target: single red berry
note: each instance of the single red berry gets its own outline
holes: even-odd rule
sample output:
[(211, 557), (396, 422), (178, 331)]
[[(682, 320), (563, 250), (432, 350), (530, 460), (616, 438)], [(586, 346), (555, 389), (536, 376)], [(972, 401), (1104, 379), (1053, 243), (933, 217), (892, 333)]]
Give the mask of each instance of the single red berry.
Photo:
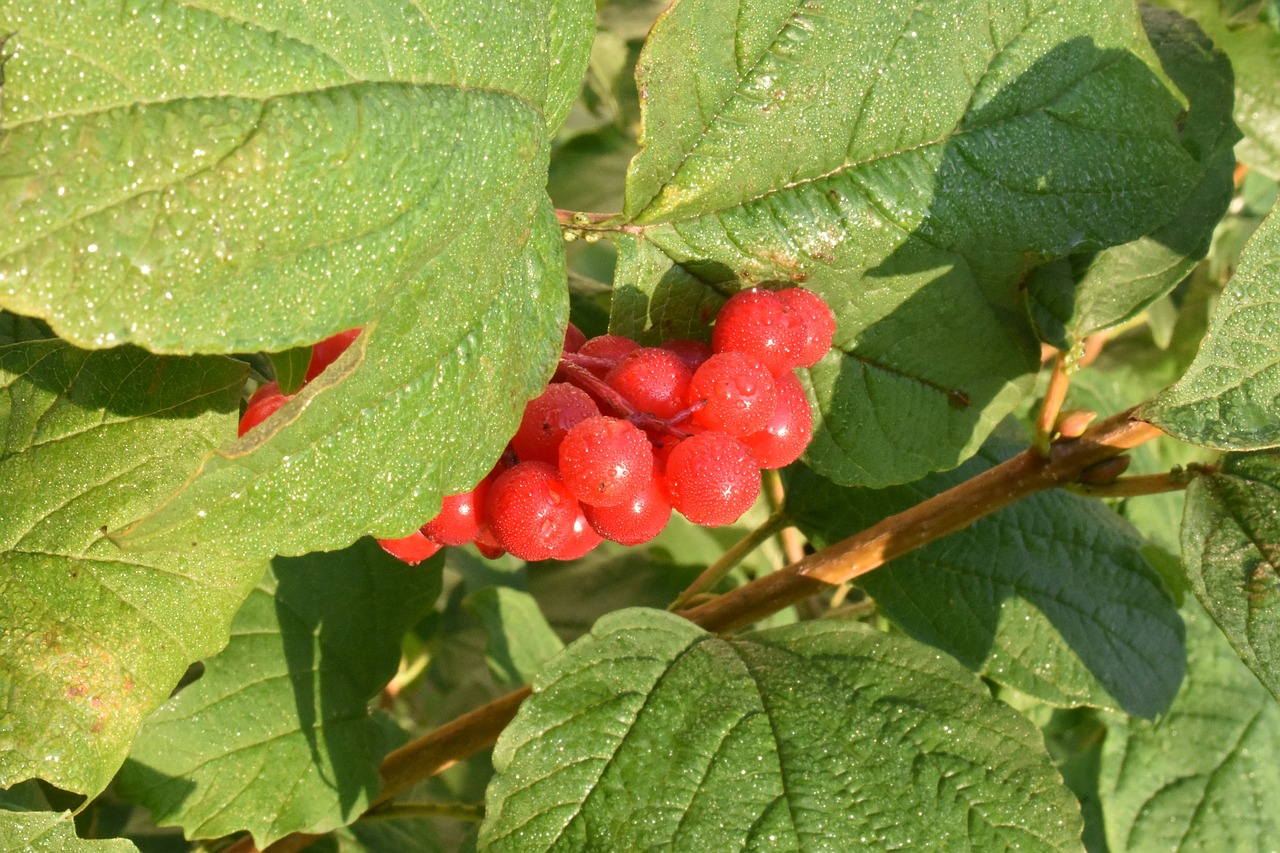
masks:
[(554, 382), (549, 384), (542, 394), (527, 404), (519, 428), (511, 440), (510, 447), (520, 461), (541, 461), (553, 465), (558, 464), (559, 445), (572, 427), (586, 419), (600, 414), (599, 408), (586, 392), (570, 384)]
[(672, 505), (661, 476), (655, 473), (649, 484), (636, 495), (619, 505), (610, 507), (583, 507), (587, 520), (600, 536), (620, 544), (630, 546), (650, 541), (662, 532), (669, 520), (672, 510)]
[(692, 522), (705, 526), (716, 526), (733, 523), (755, 502), (760, 490), (760, 470), (750, 449), (739, 439), (721, 432), (706, 432), (685, 438), (671, 452), (667, 460), (666, 482), (673, 506)]
[(563, 542), (551, 555), (552, 559), (565, 561), (578, 559), (584, 556), (596, 547), (603, 541), (601, 535), (592, 528), (584, 512), (585, 508), (580, 506), (570, 533)]
[(481, 525), (491, 479), (488, 475), (470, 491), (447, 496), (443, 499), (441, 511), (420, 530), (433, 541), (448, 546), (460, 546), (475, 539)]
[(405, 538), (385, 540), (377, 539), (378, 543), (386, 552), (410, 565), (414, 565), (423, 561), (437, 553), (442, 547), (439, 543), (433, 542), (419, 531), (415, 531)]
[(576, 353), (587, 339), (585, 335), (577, 326), (571, 322), (567, 324), (563, 348), (563, 352), (568, 353)]
[(673, 339), (663, 343), (660, 347), (674, 353), (689, 367), (690, 371), (694, 371), (714, 353), (711, 346), (703, 342), (689, 339)]
[(653, 475), (653, 453), (651, 444), (643, 431), (629, 422), (608, 416), (598, 416), (584, 420), (571, 429), (560, 446), (559, 457), (560, 473), (571, 492), (583, 503), (594, 506), (608, 506), (620, 504), (640, 491)]
[(686, 407), (686, 394), (693, 373), (677, 354), (666, 349), (645, 347), (633, 350), (616, 363), (606, 375), (605, 381), (628, 400), (637, 410), (661, 418), (672, 417)]
[(264, 421), (290, 400), (292, 395), (286, 396), (281, 393), (277, 382), (272, 381), (265, 384), (255, 391), (248, 401), (245, 411), (240, 420), (238, 428), (238, 435), (242, 436)]
[(779, 375), (800, 365), (799, 356), (805, 345), (807, 334), (803, 321), (780, 299), (773, 293), (759, 288), (753, 288), (736, 294), (727, 301), (718, 314), (712, 335), (712, 345), (715, 352), (740, 352), (750, 354), (758, 360), (774, 375)]
[(599, 359), (607, 362), (609, 366), (590, 366), (590, 370), (602, 378), (611, 366), (628, 353), (640, 347), (634, 340), (620, 336), (607, 334), (588, 339), (578, 350), (578, 355)]
[(793, 371), (777, 378), (778, 403), (774, 414), (762, 430), (743, 437), (742, 441), (751, 449), (760, 467), (764, 469), (776, 469), (792, 463), (803, 453), (812, 437), (813, 423), (812, 413), (802, 385)]
[(772, 416), (777, 404), (777, 393), (774, 380), (769, 371), (754, 357), (741, 352), (722, 352), (712, 356), (695, 372), (689, 386), (688, 402), (691, 407), (699, 407), (692, 413), (692, 421), (706, 429), (720, 431), (739, 436), (751, 433), (763, 428)]
[(310, 382), (318, 376), (345, 351), (361, 332), (361, 328), (354, 328), (339, 333), (319, 342), (313, 346), (311, 358), (305, 377), (305, 382)]
[(829, 306), (817, 294), (802, 288), (790, 288), (775, 292), (776, 296), (802, 320), (806, 333), (805, 342), (798, 355), (798, 367), (809, 367), (817, 363), (831, 347), (836, 329), (836, 319)]
[(492, 560), (503, 556), (506, 552), (499, 543), (488, 522), (484, 520), (481, 524), (473, 543), (481, 555)]
[(547, 560), (570, 534), (579, 508), (578, 503), (553, 466), (540, 462), (521, 462), (499, 475), (491, 485), (486, 505), (486, 518), (500, 547), (522, 560)]

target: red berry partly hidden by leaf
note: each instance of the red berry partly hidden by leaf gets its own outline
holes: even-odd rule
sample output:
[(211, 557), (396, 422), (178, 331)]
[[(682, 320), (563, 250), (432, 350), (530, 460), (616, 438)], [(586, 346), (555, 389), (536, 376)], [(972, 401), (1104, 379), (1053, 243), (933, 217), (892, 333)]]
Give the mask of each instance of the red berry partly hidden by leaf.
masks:
[(238, 435), (242, 436), (264, 421), (290, 400), (292, 396), (286, 396), (281, 393), (277, 382), (272, 381), (265, 384), (255, 391), (248, 401), (246, 409), (239, 422)]
[(651, 414), (659, 418), (669, 418), (686, 408), (686, 394), (693, 373), (677, 354), (666, 349), (646, 347), (634, 350), (626, 355), (611, 368), (605, 378), (606, 383), (623, 395), (637, 411)]
[(798, 367), (809, 367), (817, 363), (831, 347), (836, 329), (835, 317), (829, 306), (816, 294), (803, 288), (789, 288), (777, 292), (776, 296), (802, 320), (806, 333), (805, 342), (798, 355)]
[(760, 467), (766, 469), (776, 469), (792, 463), (803, 453), (812, 437), (812, 413), (802, 386), (793, 371), (777, 378), (778, 404), (772, 417), (762, 430), (742, 437), (742, 441), (751, 449)]
[(499, 475), (491, 485), (486, 505), (486, 515), (489, 526), (501, 548), (523, 560), (544, 560), (550, 558), (572, 532), (579, 505), (553, 466), (540, 462), (521, 462)]
[(461, 546), (476, 539), (482, 521), (491, 478), (487, 476), (470, 491), (447, 496), (443, 499), (441, 511), (420, 530), (433, 541), (448, 546)]
[(567, 324), (563, 348), (563, 352), (568, 353), (576, 353), (587, 339), (585, 335), (577, 326), (570, 322)]
[(313, 348), (310, 362), (305, 375), (305, 381), (310, 382), (321, 373), (345, 351), (360, 333), (361, 328), (354, 328), (339, 333), (315, 344)]
[(712, 356), (695, 372), (689, 386), (688, 402), (691, 407), (698, 407), (692, 414), (693, 422), (705, 428), (740, 436), (761, 430), (772, 416), (777, 404), (777, 395), (774, 379), (766, 368), (752, 356), (739, 352), (721, 352)]
[(802, 320), (780, 299), (773, 293), (759, 288), (753, 288), (736, 294), (727, 301), (718, 314), (712, 334), (712, 345), (715, 353), (740, 352), (749, 354), (761, 362), (772, 375), (779, 375), (800, 365), (799, 356), (806, 343), (807, 333)]
[(673, 506), (692, 522), (706, 526), (716, 526), (733, 523), (755, 502), (760, 490), (760, 470), (750, 449), (739, 439), (721, 432), (705, 432), (685, 438), (670, 452), (666, 467), (666, 482)]
[(441, 549), (441, 545), (428, 539), (421, 531), (416, 531), (408, 536), (400, 539), (385, 540), (381, 539), (377, 540), (379, 545), (390, 554), (410, 565), (414, 565), (432, 556)]
[(583, 503), (594, 506), (611, 506), (620, 504), (639, 492), (653, 475), (653, 447), (644, 432), (630, 422), (606, 416), (597, 416), (585, 420), (573, 427), (561, 444), (559, 452), (560, 473), (571, 492)]
[(672, 506), (661, 477), (655, 474), (648, 485), (636, 495), (619, 505), (610, 507), (583, 507), (586, 518), (599, 535), (614, 542), (628, 546), (640, 544), (651, 540), (663, 530), (668, 522), (672, 511)]
[(586, 419), (600, 414), (599, 408), (586, 392), (570, 384), (554, 382), (549, 384), (542, 394), (527, 404), (519, 428), (511, 440), (510, 447), (520, 461), (541, 461), (553, 465), (558, 464), (559, 445), (572, 427)]

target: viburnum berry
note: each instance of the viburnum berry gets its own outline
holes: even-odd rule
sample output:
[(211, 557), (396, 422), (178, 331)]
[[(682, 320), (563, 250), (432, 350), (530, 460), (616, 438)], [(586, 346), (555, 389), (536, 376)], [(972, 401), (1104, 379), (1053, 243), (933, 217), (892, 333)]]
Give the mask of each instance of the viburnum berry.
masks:
[(629, 422), (608, 416), (598, 416), (584, 420), (572, 428), (561, 443), (559, 454), (560, 473), (569, 489), (582, 503), (594, 506), (610, 506), (622, 503), (640, 491), (653, 475), (653, 453), (651, 444), (643, 431)]
[(651, 540), (663, 531), (670, 518), (672, 505), (661, 476), (655, 474), (647, 486), (631, 498), (616, 506), (606, 507), (584, 506), (584, 512), (587, 519), (598, 534), (606, 539), (627, 546), (637, 545)]
[(669, 418), (686, 408), (686, 395), (693, 372), (676, 353), (662, 348), (645, 347), (631, 351), (616, 363), (605, 376), (607, 384), (623, 395), (637, 410), (661, 418)]
[(688, 402), (691, 407), (697, 407), (692, 416), (693, 422), (707, 429), (725, 432), (737, 436), (749, 434), (763, 428), (772, 416), (777, 404), (777, 394), (773, 377), (759, 361), (750, 355), (739, 352), (721, 352), (712, 356), (695, 372), (689, 385)]
[(672, 339), (661, 344), (661, 348), (673, 352), (689, 367), (690, 371), (694, 371), (714, 353), (711, 346), (700, 341), (685, 339)]
[(410, 565), (414, 565), (432, 556), (441, 549), (441, 545), (429, 539), (420, 531), (416, 531), (404, 538), (387, 540), (379, 539), (378, 543), (386, 552)]
[(586, 392), (568, 383), (553, 382), (536, 398), (527, 404), (519, 427), (509, 444), (519, 461), (541, 461), (550, 464), (558, 464), (559, 445), (572, 427), (586, 419), (600, 414), (599, 408)]
[(586, 508), (580, 505), (569, 534), (561, 544), (551, 555), (552, 559), (565, 561), (578, 559), (587, 554), (602, 542), (602, 536), (593, 528), (584, 512)]
[(563, 348), (563, 353), (576, 353), (587, 339), (585, 335), (577, 326), (570, 322), (567, 324)]
[(241, 417), (238, 428), (238, 435), (242, 436), (264, 421), (291, 399), (292, 395), (287, 396), (282, 394), (277, 381), (270, 381), (259, 387), (249, 399), (244, 413)]
[(760, 490), (760, 470), (749, 447), (740, 440), (727, 434), (713, 431), (693, 435), (683, 440), (671, 451), (666, 464), (666, 482), (673, 506), (692, 522), (706, 526), (716, 526), (733, 523), (755, 502)]
[(447, 496), (443, 499), (441, 512), (420, 529), (427, 537), (442, 545), (457, 546), (473, 541), (478, 533), (484, 517), (484, 509), (492, 477), (486, 476), (470, 491)]
[(339, 333), (319, 342), (313, 346), (311, 357), (308, 368), (305, 374), (305, 383), (313, 380), (344, 352), (361, 332), (361, 328), (354, 328)]
[(780, 375), (798, 366), (801, 353), (807, 341), (807, 333), (802, 319), (772, 292), (758, 288), (738, 292), (722, 306), (712, 331), (712, 345), (715, 353), (738, 352), (749, 354), (761, 362), (772, 375)]
[(608, 371), (610, 367), (628, 353), (639, 348), (639, 344), (632, 340), (622, 336), (606, 334), (586, 340), (577, 351), (578, 355), (600, 360), (607, 362), (608, 366), (589, 366), (591, 371), (602, 378)]
[(835, 317), (829, 306), (817, 294), (802, 288), (788, 288), (776, 292), (776, 296), (802, 321), (806, 333), (805, 342), (797, 357), (799, 367), (810, 367), (817, 363), (831, 347), (836, 329)]
[(750, 448), (760, 467), (766, 469), (776, 469), (792, 463), (802, 455), (812, 437), (813, 422), (812, 415), (803, 387), (793, 371), (777, 378), (778, 402), (774, 413), (764, 428), (759, 431), (742, 437), (742, 441)]
[(485, 512), (489, 527), (501, 548), (519, 558), (528, 561), (549, 559), (572, 532), (574, 521), (579, 511), (579, 504), (562, 480), (554, 467), (545, 463), (533, 461), (519, 463), (499, 475), (490, 486)]

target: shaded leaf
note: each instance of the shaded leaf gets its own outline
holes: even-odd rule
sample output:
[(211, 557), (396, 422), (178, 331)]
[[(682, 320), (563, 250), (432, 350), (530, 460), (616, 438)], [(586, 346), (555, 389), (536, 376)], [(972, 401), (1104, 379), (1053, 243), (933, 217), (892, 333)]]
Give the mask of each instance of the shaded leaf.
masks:
[(101, 791), (118, 768), (145, 715), (165, 699), (191, 662), (214, 653), (225, 643), (230, 619), (263, 567), (238, 558), (198, 559), (175, 553), (124, 554), (103, 533), (138, 517), (190, 476), (201, 455), (233, 433), (244, 366), (221, 357), (160, 358), (130, 347), (91, 354), (54, 339), (0, 347), (0, 534), (0, 719), (0, 787), (37, 776), (65, 789), (92, 795)]
[[(1087, 704), (1153, 718), (1169, 706), (1182, 680), (1185, 654), (1181, 621), (1167, 591), (1142, 554), (1142, 542), (1117, 515), (1098, 502), (1054, 490), (1030, 496), (936, 542), (902, 556), (859, 580), (881, 612), (915, 639), (937, 647), (995, 681), (1057, 705)], [(788, 512), (818, 548), (840, 540), (986, 470), (1006, 456), (1007, 448), (989, 447), (951, 473), (932, 475), (917, 483), (885, 490), (841, 489), (801, 468), (788, 481)]]
[(1187, 489), (1187, 506), (1182, 528), (1183, 557), (1192, 590), (1243, 661), (1275, 696), (1280, 699), (1280, 451), (1267, 451), (1250, 454), (1229, 454), (1218, 472), (1195, 477)]
[(634, 609), (609, 615), (540, 674), (534, 692), (494, 748), (495, 777), (489, 789), (479, 845), (486, 850), (685, 849), (689, 850), (1022, 847), (1033, 849), (1075, 849), (1081, 826), (1077, 804), (1048, 760), (1041, 735), (1023, 716), (992, 699), (979, 680), (922, 646), (851, 624), (808, 622), (725, 641), (665, 612)]
[(553, 631), (531, 595), (514, 589), (490, 586), (472, 593), (463, 600), (463, 605), (481, 620), (488, 636), (486, 661), (491, 672), (499, 682), (513, 689), (528, 683), (544, 664), (563, 649), (563, 643)]
[(295, 393), (301, 388), (305, 381), (305, 375), (310, 364), (312, 348), (308, 345), (268, 354), (281, 392), (286, 395)]
[(1119, 718), (1110, 719), (1102, 755), (1100, 785), (1107, 835), (1112, 850), (1246, 851), (1271, 849), (1280, 835), (1280, 814), (1270, 806), (1280, 785), (1280, 706), (1233, 653), (1211, 621), (1193, 601), (1183, 610), (1188, 632), (1188, 669), (1185, 683), (1169, 712), (1157, 723)]
[(69, 812), (62, 813), (6, 811), (0, 808), (0, 853), (136, 853), (137, 849), (131, 842), (122, 839), (106, 840), (83, 840), (77, 837), (75, 825)]
[(1139, 409), (1139, 416), (1180, 439), (1198, 445), (1228, 450), (1252, 450), (1280, 445), (1280, 336), (1275, 333), (1280, 327), (1280, 217), (1274, 209), (1247, 244), (1236, 271), (1213, 314), (1199, 353), (1178, 381)]
[(205, 674), (154, 713), (148, 720), (120, 776), (118, 792), (150, 810), (159, 825), (180, 825), (188, 838), (212, 838), (248, 829), (260, 848), (291, 831), (321, 833), (349, 823), (367, 808), (382, 784), (376, 769), (387, 748), (380, 725), (368, 714), (368, 703), (396, 673), (402, 635), (430, 609), (440, 591), (440, 562), (410, 568), (387, 555), (369, 539), (345, 551), (277, 559), (235, 618), (228, 648), (207, 663)]
[[(805, 283), (834, 307), (839, 323), (835, 351), (810, 372), (818, 416), (807, 460), (821, 473), (843, 483), (888, 486), (956, 465), (973, 452), (1027, 390), (1037, 357), (1016, 284), (1036, 261), (1131, 241), (1166, 222), (1192, 191), (1202, 169), (1176, 135), (1181, 98), (1164, 80), (1130, 4), (1085, 2), (990, 7), (966, 2), (861, 4), (849, 0), (825, 4), (681, 0), (654, 27), (637, 73), (644, 111), (643, 149), (631, 165), (626, 210), (630, 230), (652, 247), (643, 269), (649, 280), (617, 282), (651, 296), (674, 268), (692, 273), (686, 304), (712, 298), (712, 293), (763, 281)], [(642, 298), (620, 303), (614, 328), (645, 326), (657, 311)]]

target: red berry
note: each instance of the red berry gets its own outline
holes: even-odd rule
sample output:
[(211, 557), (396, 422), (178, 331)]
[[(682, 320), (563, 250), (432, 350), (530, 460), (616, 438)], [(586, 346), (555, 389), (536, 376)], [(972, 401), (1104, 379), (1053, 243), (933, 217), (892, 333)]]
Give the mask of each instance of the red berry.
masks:
[(772, 416), (777, 404), (777, 393), (774, 380), (767, 369), (752, 356), (738, 352), (722, 352), (712, 356), (695, 372), (689, 386), (688, 399), (690, 407), (697, 407), (692, 416), (693, 422), (705, 428), (740, 436), (761, 430)]
[(802, 288), (789, 288), (777, 292), (776, 296), (788, 306), (803, 322), (806, 333), (806, 340), (798, 355), (798, 367), (809, 367), (816, 363), (830, 349), (836, 329), (836, 322), (834, 314), (829, 307), (817, 294)]
[[(639, 348), (638, 344), (629, 338), (613, 335), (604, 335), (589, 339), (578, 350), (578, 355), (605, 360), (612, 365), (628, 353)], [(602, 378), (610, 368), (593, 366), (588, 369)]]
[(813, 420), (807, 397), (799, 380), (792, 371), (777, 378), (778, 402), (774, 415), (762, 430), (743, 437), (742, 441), (751, 449), (760, 467), (766, 469), (780, 468), (793, 462), (802, 454), (812, 437)]
[(712, 343), (715, 352), (740, 352), (749, 354), (757, 359), (774, 375), (779, 375), (800, 365), (799, 357), (807, 339), (807, 333), (803, 321), (774, 293), (758, 288), (737, 292), (720, 310), (713, 328)]
[(563, 352), (568, 353), (574, 353), (578, 352), (583, 343), (587, 340), (585, 334), (571, 322), (567, 324), (563, 348)]
[(636, 495), (619, 505), (610, 507), (583, 507), (587, 520), (599, 535), (614, 542), (629, 546), (644, 543), (656, 537), (665, 527), (671, 515), (672, 506), (661, 477), (656, 474), (647, 486)]
[(711, 346), (700, 341), (685, 339), (675, 339), (664, 342), (660, 347), (674, 353), (689, 367), (690, 371), (694, 371), (714, 353)]
[(488, 522), (484, 520), (481, 524), (473, 543), (482, 556), (492, 560), (503, 556), (506, 552), (499, 543)]
[(414, 565), (432, 556), (441, 549), (441, 545), (429, 539), (418, 530), (404, 538), (387, 540), (379, 539), (378, 543), (386, 552), (410, 565)]
[(245, 411), (240, 420), (238, 428), (238, 435), (242, 436), (264, 421), (291, 399), (291, 395), (287, 397), (281, 393), (277, 382), (272, 381), (265, 384), (255, 391), (248, 401)]
[(666, 468), (666, 482), (673, 506), (692, 522), (706, 526), (716, 526), (733, 523), (755, 502), (760, 490), (760, 470), (749, 448), (737, 438), (720, 432), (706, 432), (685, 438), (671, 451)]
[(547, 560), (570, 534), (579, 508), (578, 503), (560, 478), (554, 467), (543, 462), (521, 462), (499, 475), (491, 485), (486, 505), (486, 516), (493, 534), (501, 548), (523, 560)]
[(310, 362), (305, 375), (305, 382), (311, 382), (345, 351), (360, 333), (361, 328), (354, 328), (339, 333), (315, 344), (313, 348)]
[(600, 544), (602, 540), (602, 536), (593, 529), (584, 513), (585, 508), (580, 506), (569, 535), (564, 541), (552, 554), (552, 559), (565, 561), (578, 559), (588, 553)]
[(560, 473), (569, 489), (584, 504), (595, 506), (610, 506), (622, 503), (640, 491), (653, 475), (653, 448), (644, 432), (630, 422), (607, 416), (597, 416), (585, 420), (573, 427), (560, 445), (559, 458)]
[(470, 491), (447, 496), (443, 499), (441, 512), (420, 529), (426, 536), (442, 545), (457, 546), (473, 541), (478, 534), (484, 511), (491, 479), (488, 475)]
[(659, 418), (669, 418), (686, 408), (686, 394), (693, 373), (677, 354), (662, 348), (639, 348), (625, 355), (606, 375), (605, 381), (625, 397), (639, 412), (651, 414)]
[(572, 427), (586, 419), (600, 414), (599, 408), (586, 392), (570, 384), (552, 382), (542, 394), (527, 404), (519, 428), (511, 440), (510, 447), (520, 461), (540, 461), (558, 465), (558, 449), (565, 436)]

